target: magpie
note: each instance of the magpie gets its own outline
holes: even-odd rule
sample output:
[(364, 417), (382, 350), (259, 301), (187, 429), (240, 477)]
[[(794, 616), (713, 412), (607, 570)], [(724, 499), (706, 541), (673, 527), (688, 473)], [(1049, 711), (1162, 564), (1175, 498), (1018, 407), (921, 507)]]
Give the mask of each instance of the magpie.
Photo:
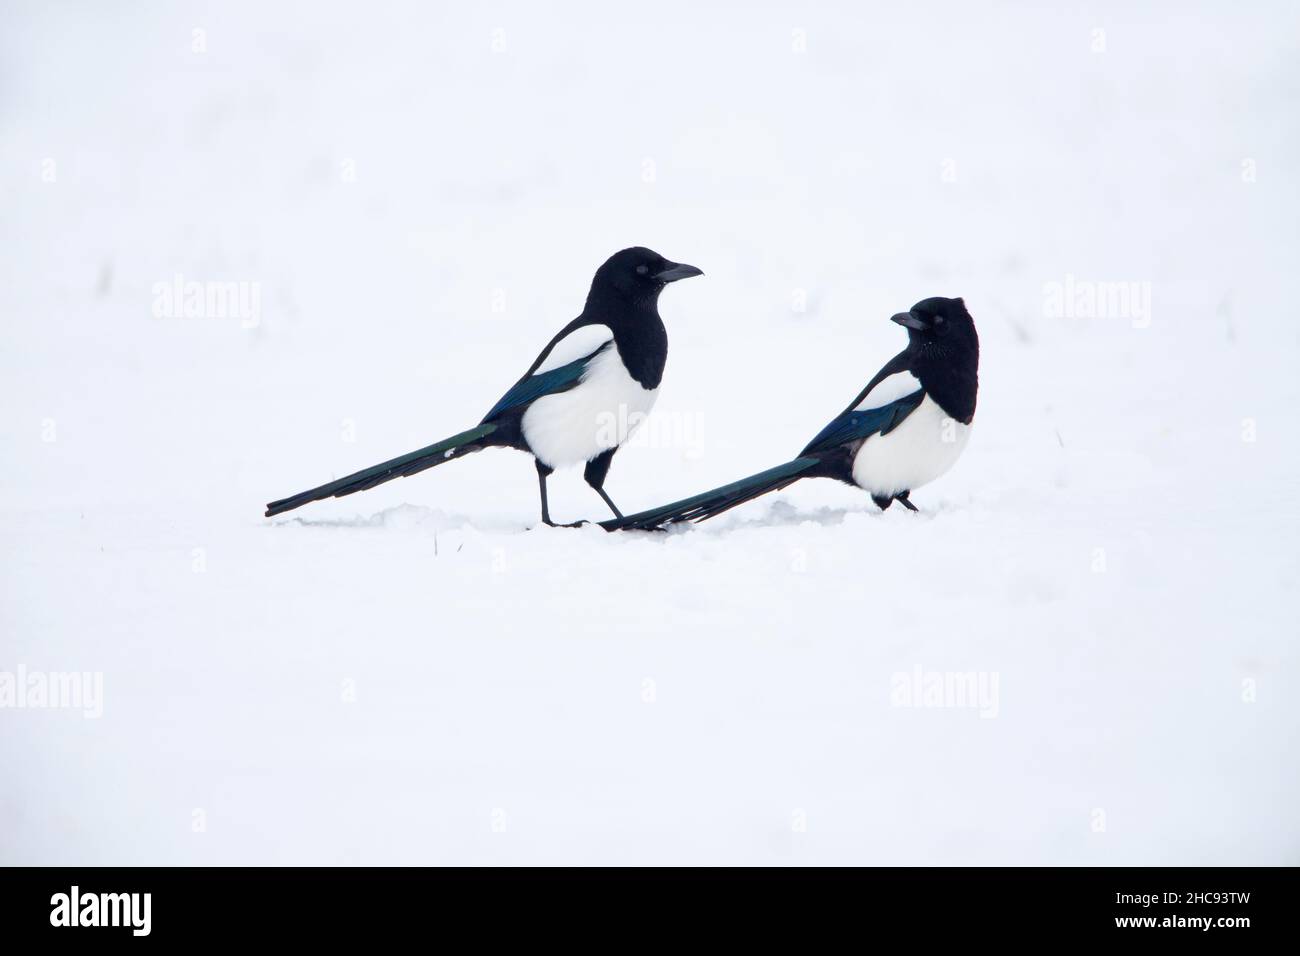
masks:
[(962, 299), (935, 297), (918, 302), (908, 311), (894, 315), (891, 320), (907, 329), (909, 346), (884, 365), (842, 413), (830, 422), (793, 460), (723, 487), (652, 510), (602, 523), (606, 530), (657, 530), (675, 522), (706, 519), (806, 477), (834, 478), (866, 490), (882, 511), (896, 501), (913, 512), (919, 509), (908, 499), (912, 490), (939, 477), (955, 463), (968, 441), (976, 406), (979, 347), (975, 325)]
[(644, 247), (632, 247), (613, 254), (595, 273), (582, 313), (562, 328), (477, 426), (440, 442), (267, 505), (265, 515), (269, 518), (317, 500), (354, 494), (399, 477), (408, 476), (486, 448), (507, 446), (533, 455), (538, 475), (542, 522), (553, 526), (547, 500), (547, 479), (556, 468), (586, 462), (584, 477), (618, 519), (623, 516), (603, 487), (615, 453), (653, 406), (661, 383), (667, 355), (667, 333), (658, 311), (658, 296), (670, 282), (704, 274), (694, 266), (673, 262)]

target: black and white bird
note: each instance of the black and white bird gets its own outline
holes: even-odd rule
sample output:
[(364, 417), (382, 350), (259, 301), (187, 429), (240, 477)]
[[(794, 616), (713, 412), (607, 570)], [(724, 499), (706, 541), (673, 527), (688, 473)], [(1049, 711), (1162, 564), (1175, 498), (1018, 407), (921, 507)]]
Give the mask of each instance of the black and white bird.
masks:
[(602, 523), (607, 530), (658, 529), (674, 522), (707, 519), (752, 499), (809, 477), (833, 478), (865, 489), (882, 511), (896, 501), (909, 510), (918, 510), (909, 499), (911, 491), (939, 477), (956, 463), (968, 440), (976, 408), (979, 350), (977, 331), (962, 299), (932, 297), (891, 318), (908, 330), (909, 346), (884, 365), (844, 412), (831, 421), (793, 460), (737, 482), (650, 511)]
[(539, 482), (542, 522), (552, 525), (547, 498), (547, 477), (557, 468), (585, 462), (584, 478), (619, 519), (623, 516), (603, 488), (614, 454), (654, 406), (666, 364), (667, 334), (657, 309), (659, 296), (668, 283), (703, 274), (697, 267), (672, 262), (646, 248), (634, 247), (615, 253), (596, 271), (582, 313), (558, 332), (517, 382), (495, 403), (479, 425), (438, 443), (267, 505), (267, 518), (317, 500), (353, 494), (399, 477), (409, 476), (487, 447), (510, 447), (534, 456)]

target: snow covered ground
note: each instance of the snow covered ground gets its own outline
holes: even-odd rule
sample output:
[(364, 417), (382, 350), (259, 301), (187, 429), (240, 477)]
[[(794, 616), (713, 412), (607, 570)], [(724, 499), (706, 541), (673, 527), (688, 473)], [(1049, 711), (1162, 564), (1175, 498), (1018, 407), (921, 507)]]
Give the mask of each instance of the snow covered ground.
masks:
[[(0, 863), (854, 863), (1300, 863), (1297, 661), (1300, 345), (1293, 281), (1300, 254), (1300, 9), (1293, 4), (863, 4), (581, 4), (267, 3), (47, 4), (0, 7), (0, 561), (0, 675), (100, 674), (102, 717), (79, 707), (0, 709)], [(649, 507), (786, 460), (904, 343), (888, 316), (929, 295), (964, 295), (983, 337), (982, 389), (973, 440), (954, 471), (914, 496), (923, 513), (882, 513), (850, 488), (809, 481), (704, 525), (661, 536), (540, 528), (529, 458), (500, 450), (270, 522), (262, 504), (472, 426), (581, 303), (593, 269), (612, 251), (635, 243), (704, 268), (707, 277), (669, 288), (661, 303), (671, 342), (665, 384), (644, 441), (618, 455), (607, 488), (626, 511)], [(165, 300), (173, 282), (233, 283), (242, 297), (194, 318)], [(576, 471), (551, 479), (556, 518), (604, 517)]]

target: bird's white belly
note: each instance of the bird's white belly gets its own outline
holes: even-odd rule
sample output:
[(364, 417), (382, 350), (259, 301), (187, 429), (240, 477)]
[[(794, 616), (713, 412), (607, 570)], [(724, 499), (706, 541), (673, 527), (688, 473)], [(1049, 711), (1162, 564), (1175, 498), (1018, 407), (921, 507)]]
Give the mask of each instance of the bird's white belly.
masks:
[(607, 450), (622, 445), (653, 408), (658, 389), (644, 389), (627, 371), (613, 343), (592, 360), (581, 382), (571, 390), (539, 398), (524, 413), (521, 424), (524, 437), (536, 457), (552, 469), (587, 461)]
[(960, 456), (969, 438), (970, 427), (951, 418), (927, 395), (920, 404), (897, 428), (885, 435), (873, 435), (862, 444), (854, 458), (852, 472), (855, 483), (874, 495), (890, 496), (914, 489), (935, 479), (948, 470)]

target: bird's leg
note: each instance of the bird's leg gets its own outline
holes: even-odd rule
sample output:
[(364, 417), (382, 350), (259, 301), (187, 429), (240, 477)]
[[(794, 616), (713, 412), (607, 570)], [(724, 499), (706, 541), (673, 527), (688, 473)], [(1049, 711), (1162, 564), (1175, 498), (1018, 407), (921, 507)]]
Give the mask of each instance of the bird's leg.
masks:
[(872, 499), (879, 509), (883, 511), (888, 509), (892, 503), (894, 499), (889, 496), (872, 494)]
[(905, 508), (912, 512), (918, 512), (919, 510), (915, 505), (911, 503), (909, 499), (910, 491), (906, 491), (894, 497), (905, 507)]
[(603, 485), (617, 447), (608, 450), (589, 461), (584, 470), (584, 479), (600, 496), (613, 513), (616, 519), (623, 519), (623, 515), (605, 491)]
[(539, 459), (535, 459), (535, 463), (538, 474), (541, 509), (541, 520), (545, 525), (554, 526), (549, 514), (546, 479), (554, 470), (543, 464)]
[(616, 519), (622, 519), (624, 516), (602, 487), (596, 487), (595, 489), (613, 513)]
[(555, 470), (543, 464), (540, 460), (535, 459), (535, 463), (538, 473), (542, 515), (542, 522), (546, 525), (552, 527), (580, 527), (588, 522), (581, 521), (560, 525), (552, 521), (549, 514), (546, 480)]

